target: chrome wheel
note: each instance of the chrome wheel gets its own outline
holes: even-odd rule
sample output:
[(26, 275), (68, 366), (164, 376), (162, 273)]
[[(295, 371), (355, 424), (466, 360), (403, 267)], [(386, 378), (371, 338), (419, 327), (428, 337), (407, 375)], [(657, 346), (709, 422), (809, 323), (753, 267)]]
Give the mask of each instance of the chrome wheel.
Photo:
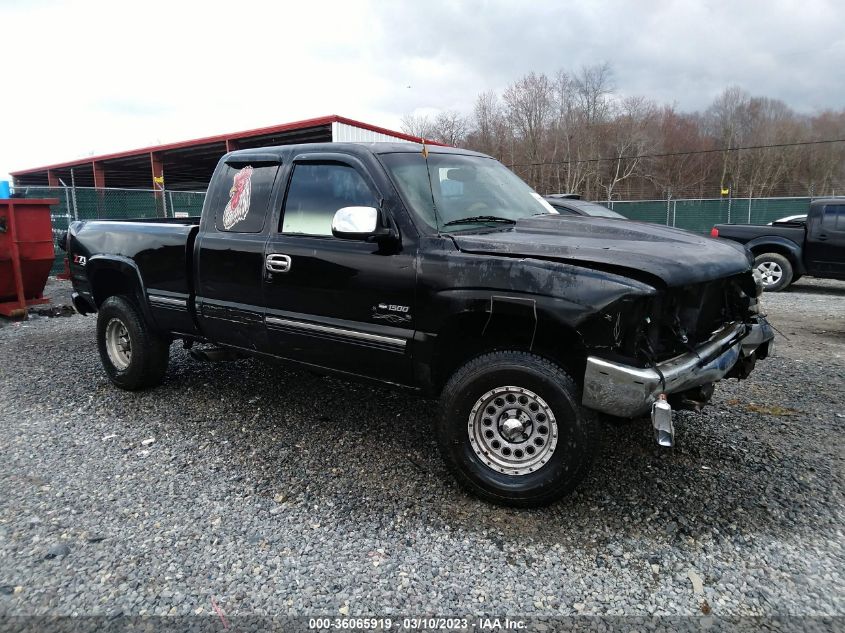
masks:
[(512, 475), (524, 475), (534, 472), (546, 464), (554, 452), (558, 439), (558, 426), (554, 415), (547, 403), (532, 391), (514, 386), (504, 386), (488, 391), (477, 400), (469, 415), (468, 430), (471, 447), (481, 461), (496, 472)]
[(757, 269), (762, 278), (763, 287), (774, 285), (780, 281), (783, 276), (783, 270), (780, 265), (773, 261), (763, 261), (758, 264)]
[(120, 319), (113, 318), (107, 323), (105, 334), (106, 348), (109, 359), (116, 368), (122, 371), (128, 368), (131, 362), (132, 352), (131, 347), (131, 343), (128, 331), (125, 325)]

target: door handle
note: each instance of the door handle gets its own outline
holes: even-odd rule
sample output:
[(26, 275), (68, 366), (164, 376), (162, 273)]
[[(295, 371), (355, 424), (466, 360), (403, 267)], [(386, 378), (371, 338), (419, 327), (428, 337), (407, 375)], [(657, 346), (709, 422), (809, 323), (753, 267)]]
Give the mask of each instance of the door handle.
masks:
[(291, 256), (276, 253), (266, 254), (265, 261), (265, 266), (266, 270), (272, 273), (284, 273), (289, 272), (291, 265)]
[(820, 241), (826, 241), (828, 236), (826, 235), (828, 234), (820, 234), (816, 237)]

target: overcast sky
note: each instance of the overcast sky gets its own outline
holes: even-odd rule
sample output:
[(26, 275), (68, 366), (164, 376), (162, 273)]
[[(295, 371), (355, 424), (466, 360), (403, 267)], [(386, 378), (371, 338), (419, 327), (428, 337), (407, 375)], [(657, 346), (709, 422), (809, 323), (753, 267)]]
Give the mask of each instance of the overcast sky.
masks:
[(0, 116), (0, 179), (9, 171), (87, 156), (331, 114), (342, 115), (397, 129), (401, 115), (450, 109), (469, 110), (478, 92), (501, 89), (531, 70), (551, 73), (607, 61), (612, 65), (617, 93), (641, 95), (688, 110), (704, 108), (725, 87), (734, 83), (755, 94), (781, 99), (802, 112), (845, 107), (845, 3), (838, 1), (671, 1), (605, 2), (584, 0), (567, 2), (345, 2), (230, 0), (221, 3), (178, 0), (71, 2), (32, 0), (0, 0), (0, 21), (6, 72)]

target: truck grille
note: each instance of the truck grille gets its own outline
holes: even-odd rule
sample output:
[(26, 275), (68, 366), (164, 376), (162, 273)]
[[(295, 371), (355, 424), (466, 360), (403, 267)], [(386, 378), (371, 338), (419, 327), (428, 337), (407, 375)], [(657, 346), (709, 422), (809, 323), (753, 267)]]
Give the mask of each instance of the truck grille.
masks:
[(656, 299), (652, 307), (652, 316), (648, 331), (649, 344), (654, 356), (659, 360), (689, 351), (711, 338), (712, 334), (729, 322), (746, 319), (749, 314), (750, 283), (753, 288), (751, 273), (735, 276), (680, 288), (671, 289)]

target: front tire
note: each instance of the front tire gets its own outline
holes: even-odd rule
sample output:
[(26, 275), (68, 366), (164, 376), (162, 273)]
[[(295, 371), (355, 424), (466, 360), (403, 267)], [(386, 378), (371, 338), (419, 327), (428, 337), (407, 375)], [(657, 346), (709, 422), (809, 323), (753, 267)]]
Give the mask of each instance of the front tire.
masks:
[(763, 277), (763, 291), (774, 292), (782, 291), (792, 283), (794, 273), (792, 265), (786, 257), (778, 253), (763, 253), (755, 257), (754, 265), (757, 270)]
[(557, 500), (572, 491), (587, 473), (597, 448), (599, 435), (597, 419), (579, 405), (579, 393), (576, 383), (562, 368), (545, 358), (527, 352), (499, 351), (477, 357), (456, 371), (445, 386), (441, 399), (441, 414), (437, 422), (437, 435), (442, 455), (458, 481), (473, 494), (493, 503), (522, 507), (542, 506)]
[(163, 380), (168, 364), (170, 342), (153, 331), (146, 322), (135, 304), (123, 296), (112, 296), (105, 300), (98, 311), (97, 328), (97, 342), (102, 364), (111, 382), (122, 389), (137, 390), (159, 385)]

